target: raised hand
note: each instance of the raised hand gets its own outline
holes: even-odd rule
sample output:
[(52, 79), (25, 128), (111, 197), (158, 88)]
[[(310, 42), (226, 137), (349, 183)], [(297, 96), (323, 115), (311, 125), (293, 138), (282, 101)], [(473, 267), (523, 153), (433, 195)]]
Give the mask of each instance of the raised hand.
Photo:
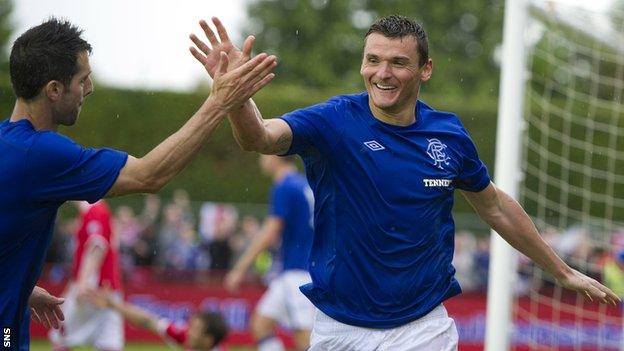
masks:
[(275, 56), (269, 56), (264, 53), (260, 54), (249, 60), (238, 68), (228, 70), (229, 64), (229, 60), (228, 56), (225, 52), (221, 52), (215, 73), (211, 94), (209, 98), (228, 112), (241, 106), (259, 90), (266, 85), (276, 76), (271, 72), (277, 63)]
[(50, 294), (43, 288), (35, 286), (29, 298), (28, 303), (31, 310), (31, 318), (37, 322), (41, 323), (47, 328), (53, 327), (51, 328), (59, 329), (64, 318), (64, 315), (60, 307), (64, 300), (65, 299), (56, 297)]
[(225, 28), (221, 22), (217, 17), (213, 17), (212, 21), (217, 29), (218, 39), (205, 20), (201, 20), (199, 23), (209, 41), (210, 45), (201, 40), (193, 33), (189, 36), (191, 40), (197, 47), (189, 47), (191, 53), (204, 67), (210, 76), (214, 79), (221, 52), (226, 53), (229, 59), (229, 69), (231, 70), (239, 67), (250, 59), (254, 40), (254, 36), (248, 36), (244, 42), (242, 51), (232, 44)]

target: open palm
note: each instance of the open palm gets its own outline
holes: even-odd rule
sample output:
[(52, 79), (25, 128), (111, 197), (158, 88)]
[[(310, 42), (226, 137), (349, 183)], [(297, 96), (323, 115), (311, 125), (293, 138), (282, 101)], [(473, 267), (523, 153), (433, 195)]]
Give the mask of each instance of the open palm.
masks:
[(234, 45), (232, 43), (225, 28), (221, 22), (216, 16), (211, 19), (216, 28), (219, 37), (217, 37), (206, 21), (202, 19), (199, 23), (209, 41), (210, 45), (199, 39), (195, 34), (191, 34), (190, 38), (196, 47), (190, 47), (190, 52), (204, 67), (210, 76), (214, 79), (220, 56), (220, 52), (225, 52), (229, 60), (229, 70), (235, 69), (239, 67), (250, 59), (253, 43), (255, 39), (253, 36), (248, 36), (243, 44), (243, 49), (242, 51)]

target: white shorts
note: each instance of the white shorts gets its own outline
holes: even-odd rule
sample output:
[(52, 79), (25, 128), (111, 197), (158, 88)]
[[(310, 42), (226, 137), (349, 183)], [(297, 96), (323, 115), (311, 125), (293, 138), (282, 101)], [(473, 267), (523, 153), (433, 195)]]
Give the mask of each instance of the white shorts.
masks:
[[(71, 347), (83, 345), (89, 345), (101, 350), (123, 350), (124, 344), (124, 331), (123, 318), (119, 313), (112, 309), (100, 309), (86, 302), (81, 303), (77, 301), (75, 288), (70, 287), (64, 303), (61, 305), (65, 318), (61, 332), (52, 329), (49, 334), (49, 338), (54, 346), (63, 347)], [(121, 293), (115, 293), (114, 299), (122, 300)]]
[(458, 349), (458, 334), (453, 319), (449, 318), (446, 310), (442, 304), (429, 313), (419, 319), (393, 329), (375, 329), (352, 326), (336, 321), (322, 312), (317, 310), (314, 327), (311, 336), (309, 351), (331, 350), (336, 351), (370, 351), (374, 350), (383, 351), (454, 351)]
[(303, 270), (286, 270), (270, 283), (267, 291), (260, 300), (256, 309), (259, 314), (277, 321), (281, 324), (294, 330), (311, 330), (314, 323), (315, 307), (299, 289), (299, 286), (312, 282), (308, 272)]

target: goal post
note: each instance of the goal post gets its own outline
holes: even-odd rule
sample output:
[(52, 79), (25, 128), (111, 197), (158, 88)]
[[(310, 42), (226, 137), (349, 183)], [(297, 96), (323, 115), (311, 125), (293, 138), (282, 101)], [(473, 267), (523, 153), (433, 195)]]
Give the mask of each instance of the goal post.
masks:
[[(623, 278), (615, 281), (608, 277), (624, 277), (624, 3), (607, 11), (575, 6), (564, 0), (506, 0), (501, 64), (501, 76), (495, 169), (495, 183), (523, 205), (544, 238), (569, 265), (611, 287), (624, 298)], [(612, 306), (584, 300), (582, 296), (556, 285), (553, 278), (515, 251), (497, 235), (492, 233), (485, 344), (488, 351), (511, 350), (624, 350), (623, 306)]]
[[(494, 172), (495, 184), (513, 198), (518, 199), (521, 170), (521, 138), (523, 126), (523, 115), (524, 100), (526, 47), (523, 39), (527, 21), (527, 4), (525, 0), (506, 0), (505, 4), (499, 104), (498, 111), (496, 156)], [(492, 231), (491, 238), (491, 257), (489, 265), (489, 276), (487, 298), (486, 332), (485, 347), (486, 351), (495, 351), (508, 350), (510, 345), (511, 313), (513, 302), (513, 289), (516, 273), (516, 252), (496, 232)]]

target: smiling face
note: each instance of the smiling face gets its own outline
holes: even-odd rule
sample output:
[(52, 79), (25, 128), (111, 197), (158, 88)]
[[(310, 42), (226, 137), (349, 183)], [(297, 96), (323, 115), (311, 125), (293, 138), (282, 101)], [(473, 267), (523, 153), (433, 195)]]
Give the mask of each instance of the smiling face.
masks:
[(360, 73), (363, 77), (366, 88), (369, 94), (369, 104), (373, 113), (376, 117), (378, 113), (394, 115), (413, 114), (421, 82), (426, 81), (431, 77), (432, 65), (430, 58), (421, 66), (419, 66), (419, 57), (416, 38), (410, 35), (397, 38), (389, 38), (379, 33), (371, 33), (366, 39)]
[(85, 97), (93, 91), (93, 85), (90, 77), (91, 71), (87, 52), (83, 52), (78, 55), (77, 64), (78, 70), (72, 77), (68, 85), (63, 85), (63, 91), (60, 99), (55, 104), (53, 108), (53, 119), (55, 124), (69, 126), (73, 125), (76, 121), (80, 113), (81, 107)]

